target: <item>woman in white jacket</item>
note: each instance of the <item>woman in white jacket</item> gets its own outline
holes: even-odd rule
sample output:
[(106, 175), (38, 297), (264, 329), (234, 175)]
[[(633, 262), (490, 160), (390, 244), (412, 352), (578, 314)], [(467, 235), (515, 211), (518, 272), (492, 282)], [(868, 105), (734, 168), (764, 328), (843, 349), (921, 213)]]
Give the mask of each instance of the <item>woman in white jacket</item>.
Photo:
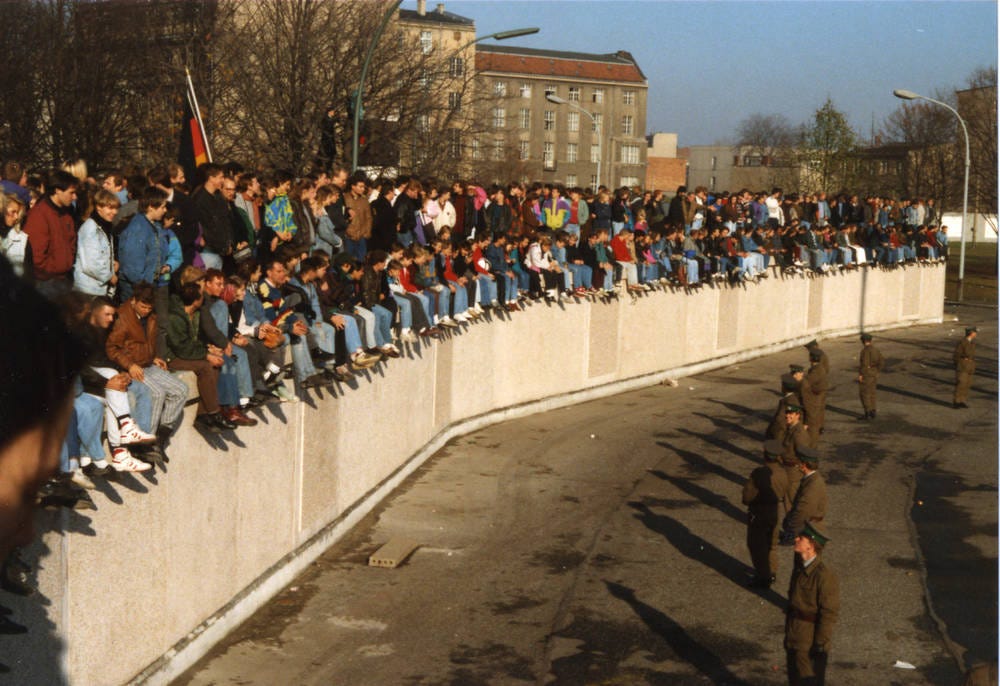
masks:
[(77, 254), (74, 269), (74, 290), (93, 296), (112, 296), (116, 290), (117, 280), (117, 262), (114, 254), (112, 234), (112, 222), (120, 206), (120, 202), (114, 193), (101, 188), (93, 196), (94, 210), (90, 217), (81, 225), (78, 236)]
[(454, 228), (456, 220), (456, 212), (452, 203), (450, 202), (451, 192), (450, 188), (442, 185), (439, 189), (437, 199), (428, 202), (433, 202), (438, 206), (438, 210), (435, 216), (433, 216), (433, 225), (436, 234), (440, 234), (441, 230), (446, 227), (450, 229)]

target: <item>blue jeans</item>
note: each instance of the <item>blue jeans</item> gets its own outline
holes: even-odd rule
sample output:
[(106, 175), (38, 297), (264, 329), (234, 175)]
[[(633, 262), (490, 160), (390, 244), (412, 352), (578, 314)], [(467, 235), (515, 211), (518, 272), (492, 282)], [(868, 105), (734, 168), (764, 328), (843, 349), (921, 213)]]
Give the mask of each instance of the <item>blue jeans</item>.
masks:
[(442, 287), (442, 290), (437, 292), (431, 289), (424, 290), (423, 293), (430, 301), (439, 318), (448, 317), (450, 312), (451, 296), (450, 290), (446, 287)]
[(391, 330), (393, 315), (391, 311), (376, 303), (371, 310), (375, 317), (376, 321), (375, 331), (376, 343), (380, 347), (386, 345), (391, 344), (393, 339)]
[(581, 232), (580, 225), (578, 224), (567, 223), (564, 228), (567, 233), (572, 234), (579, 238)]
[(403, 296), (393, 293), (392, 296), (396, 302), (399, 310), (400, 326), (404, 331), (412, 328), (412, 315), (411, 304), (409, 300)]
[(570, 263), (566, 265), (568, 270), (572, 275), (573, 283), (575, 287), (592, 288), (592, 284), (593, 271), (588, 265), (579, 265), (574, 263)]
[(497, 286), (496, 282), (485, 275), (478, 275), (477, 280), (479, 287), (479, 300), (482, 305), (489, 305), (497, 300)]
[(70, 458), (78, 458), (82, 456), (88, 456), (95, 460), (105, 459), (105, 454), (101, 440), (105, 407), (103, 399), (86, 393), (82, 393), (74, 399), (73, 410), (60, 454), (60, 470), (65, 473), (70, 471)]
[(359, 262), (364, 262), (367, 252), (367, 243), (366, 239), (353, 240), (345, 237), (344, 240), (344, 248), (345, 252)]
[(292, 342), (290, 334), (286, 334), (286, 343), (291, 345), (294, 375), (297, 382), (301, 382), (318, 372), (312, 360), (309, 350), (307, 337), (303, 336)]
[(616, 236), (625, 226), (625, 222), (618, 222), (612, 221), (612, 237)]
[(404, 248), (409, 247), (413, 244), (414, 240), (413, 232), (405, 232), (397, 233), (397, 240)]
[(453, 311), (456, 316), (467, 311), (468, 307), (468, 295), (466, 287), (456, 282), (447, 282), (455, 289), (453, 296), (454, 300), (453, 307)]
[(698, 262), (694, 259), (685, 258), (684, 261), (686, 264), (687, 284), (693, 284), (698, 282)]

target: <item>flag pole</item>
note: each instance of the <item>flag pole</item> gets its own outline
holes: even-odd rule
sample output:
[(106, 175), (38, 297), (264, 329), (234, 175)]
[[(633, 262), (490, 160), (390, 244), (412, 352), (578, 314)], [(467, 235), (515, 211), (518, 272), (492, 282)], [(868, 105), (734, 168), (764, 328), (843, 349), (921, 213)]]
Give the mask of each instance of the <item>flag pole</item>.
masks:
[(204, 125), (190, 73), (189, 69), (185, 65), (185, 70), (188, 89), (188, 96), (193, 108), (194, 113), (199, 125), (200, 134), (204, 143), (207, 157), (209, 162), (213, 162), (212, 155), (207, 137), (207, 132)]

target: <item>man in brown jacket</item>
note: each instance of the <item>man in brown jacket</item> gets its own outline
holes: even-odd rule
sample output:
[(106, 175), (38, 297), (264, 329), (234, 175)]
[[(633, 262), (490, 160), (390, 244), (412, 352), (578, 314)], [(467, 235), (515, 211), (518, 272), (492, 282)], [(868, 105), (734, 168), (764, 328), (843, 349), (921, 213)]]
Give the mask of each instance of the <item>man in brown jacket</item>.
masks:
[(764, 447), (765, 464), (754, 469), (743, 488), (742, 501), (748, 508), (747, 544), (755, 571), (755, 576), (750, 585), (754, 587), (767, 588), (774, 582), (777, 568), (777, 548), (779, 521), (785, 510), (785, 501), (788, 484), (787, 477), (784, 470), (778, 461), (784, 451), (780, 442), (772, 439), (765, 442)]
[(788, 488), (786, 496), (786, 506), (790, 508), (797, 492), (803, 474), (799, 469), (799, 452), (809, 446), (809, 438), (805, 427), (802, 422), (802, 407), (790, 403), (786, 408), (786, 430), (782, 442), (782, 451), (781, 463), (786, 472), (788, 483)]
[(968, 392), (971, 386), (976, 367), (975, 362), (977, 327), (968, 327), (965, 331), (965, 336), (958, 344), (953, 355), (953, 359), (956, 370), (956, 384), (953, 399), (953, 408), (958, 409), (967, 408)]
[(829, 388), (828, 377), (822, 363), (822, 351), (813, 348), (810, 352), (810, 367), (803, 380), (801, 388), (803, 407), (805, 411), (804, 421), (807, 427), (811, 447), (815, 447), (823, 430), (824, 423), (826, 399)]
[(152, 411), (150, 421), (150, 431), (169, 434), (179, 426), (183, 409), (188, 397), (188, 386), (180, 379), (169, 372), (165, 361), (155, 356), (157, 329), (157, 319), (154, 310), (155, 293), (152, 284), (141, 282), (135, 285), (132, 297), (118, 308), (118, 316), (107, 338), (106, 350), (108, 358), (129, 375), (134, 382), (141, 383), (148, 387), (152, 401)]
[(876, 418), (876, 392), (878, 377), (884, 365), (884, 358), (878, 349), (873, 346), (871, 334), (863, 333), (861, 337), (863, 347), (859, 357), (859, 388), (860, 398), (863, 408), (862, 420)]
[(345, 251), (357, 261), (363, 263), (367, 252), (367, 242), (372, 236), (373, 217), (368, 198), (368, 180), (365, 174), (358, 172), (349, 179), (349, 190), (343, 197), (349, 222), (345, 234)]
[(818, 472), (819, 456), (817, 451), (810, 447), (804, 447), (798, 451), (799, 463), (798, 468), (802, 476), (796, 493), (783, 523), (782, 541), (790, 545), (794, 540), (795, 536), (802, 532), (806, 524), (820, 522), (825, 518), (827, 507), (827, 498), (826, 485), (822, 475)]
[(824, 684), (833, 631), (840, 612), (839, 583), (837, 575), (821, 559), (822, 550), (829, 541), (820, 524), (808, 524), (795, 539), (796, 562), (789, 586), (784, 645), (786, 652), (788, 678), (790, 686), (820, 686)]

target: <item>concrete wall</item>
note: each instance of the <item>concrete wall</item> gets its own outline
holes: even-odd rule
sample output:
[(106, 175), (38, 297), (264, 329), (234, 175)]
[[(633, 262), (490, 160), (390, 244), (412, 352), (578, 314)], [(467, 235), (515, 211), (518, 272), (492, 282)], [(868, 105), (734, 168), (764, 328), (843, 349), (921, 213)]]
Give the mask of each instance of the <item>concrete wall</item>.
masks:
[(17, 683), (76, 684), (167, 683), (293, 578), (448, 439), (493, 422), (654, 383), (669, 376), (692, 373), (804, 343), (809, 338), (942, 320), (944, 288), (943, 265), (885, 271), (871, 270), (816, 277), (772, 278), (750, 287), (705, 288), (692, 294), (659, 292), (615, 302), (534, 306), (508, 320), (479, 324), (438, 344), (411, 349), (409, 357), (374, 369), (371, 377), (333, 398), (326, 391), (304, 403), (269, 407), (261, 424), (210, 444), (190, 427), (191, 416), (170, 447), (168, 472), (126, 478), (96, 494), (97, 513), (43, 513), (38, 520), (45, 533), (27, 556), (37, 558), (39, 590), (45, 604), (14, 599), (15, 618), (33, 624), (27, 637), (6, 637), (3, 662), (11, 666)]

